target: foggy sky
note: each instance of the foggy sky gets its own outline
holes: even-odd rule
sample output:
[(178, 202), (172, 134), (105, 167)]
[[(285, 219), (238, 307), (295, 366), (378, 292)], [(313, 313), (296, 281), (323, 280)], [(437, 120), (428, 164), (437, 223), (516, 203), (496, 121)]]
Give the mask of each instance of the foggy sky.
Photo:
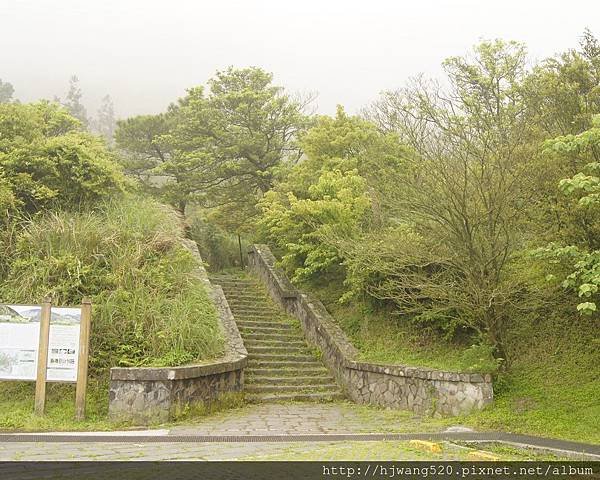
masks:
[(600, 1), (596, 0), (435, 0), (208, 0), (0, 0), (0, 79), (11, 82), (15, 88), (15, 96), (22, 101), (66, 95), (69, 75), (78, 74), (89, 114), (95, 114), (101, 98), (107, 94), (112, 95), (118, 117), (162, 111), (189, 87), (204, 83), (217, 70), (232, 65), (237, 67), (260, 66), (275, 74), (275, 82), (293, 91), (318, 93), (317, 111), (332, 114), (338, 102), (353, 113), (374, 99), (381, 90), (400, 87), (410, 77), (422, 72), (430, 76), (441, 77), (440, 63), (445, 57), (465, 54), (478, 40), (500, 38), (527, 43), (532, 60), (541, 59), (575, 46), (585, 26), (600, 36)]

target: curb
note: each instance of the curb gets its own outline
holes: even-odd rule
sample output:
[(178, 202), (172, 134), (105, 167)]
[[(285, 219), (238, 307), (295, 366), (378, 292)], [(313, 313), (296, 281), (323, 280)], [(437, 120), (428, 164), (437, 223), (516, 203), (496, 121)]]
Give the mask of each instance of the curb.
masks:
[(595, 445), (563, 440), (525, 435), (502, 433), (459, 432), (451, 433), (374, 433), (370, 434), (356, 433), (324, 434), (267, 435), (175, 435), (150, 433), (153, 431), (141, 431), (127, 435), (116, 435), (112, 432), (68, 433), (36, 433), (0, 434), (0, 443), (36, 443), (40, 442), (57, 443), (101, 442), (108, 443), (226, 443), (301, 442), (362, 441), (424, 441), (428, 442), (443, 441), (459, 441), (469, 443), (500, 443), (522, 448), (539, 449), (555, 453), (572, 456), (581, 456), (594, 460), (600, 460), (600, 445)]

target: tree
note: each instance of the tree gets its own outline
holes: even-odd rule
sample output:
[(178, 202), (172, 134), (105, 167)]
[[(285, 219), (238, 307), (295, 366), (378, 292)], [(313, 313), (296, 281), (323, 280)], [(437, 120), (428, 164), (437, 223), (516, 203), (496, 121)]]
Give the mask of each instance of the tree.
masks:
[(172, 149), (169, 159), (160, 166), (159, 172), (174, 180), (167, 187), (168, 192), (179, 197), (178, 202), (182, 209), (190, 199), (216, 211), (221, 222), (237, 228), (256, 215), (256, 202), (261, 195), (273, 186), (279, 168), (284, 162), (296, 162), (300, 155), (294, 141), (297, 135), (307, 124), (303, 111), (308, 101), (294, 98), (284, 92), (283, 88), (272, 84), (272, 75), (258, 68), (235, 69), (230, 68), (217, 73), (208, 83), (208, 94), (202, 87), (190, 88), (187, 96), (178, 102), (174, 129), (167, 135), (163, 136), (162, 141)]
[[(593, 117), (592, 128), (577, 135), (564, 135), (548, 141), (545, 145), (547, 154), (567, 160), (578, 159), (580, 164), (584, 164), (582, 171), (559, 182), (559, 188), (563, 194), (574, 198), (578, 201), (574, 208), (594, 212), (596, 215), (593, 227), (597, 234), (600, 226), (600, 218), (597, 214), (600, 210), (600, 114)], [(538, 257), (546, 260), (550, 260), (550, 264), (559, 267), (555, 273), (563, 277), (562, 287), (575, 291), (582, 300), (577, 306), (577, 310), (585, 314), (591, 314), (597, 310), (598, 295), (600, 291), (600, 250), (596, 238), (580, 238), (579, 242), (568, 245), (553, 243), (536, 251)], [(547, 279), (552, 280), (558, 277), (552, 273)]]
[(14, 90), (13, 85), (7, 82), (3, 82), (0, 78), (0, 103), (7, 103), (11, 101), (14, 93)]
[(580, 133), (590, 127), (592, 115), (600, 109), (600, 45), (590, 31), (586, 30), (583, 35), (578, 49), (571, 49), (555, 57), (547, 59), (533, 69), (523, 85), (527, 102), (527, 106), (533, 122), (541, 129), (546, 137)]
[(161, 184), (157, 179), (158, 174), (156, 170), (171, 157), (171, 149), (161, 141), (162, 137), (169, 134), (173, 121), (173, 116), (171, 111), (164, 114), (152, 115), (142, 115), (118, 121), (115, 133), (115, 141), (118, 149), (122, 151), (121, 160), (126, 172), (137, 179), (144, 187), (157, 195), (161, 194)]
[(104, 137), (109, 145), (113, 145), (115, 139), (116, 122), (114, 108), (114, 104), (110, 95), (106, 95), (102, 99), (101, 105), (97, 113), (96, 126), (97, 131)]
[(376, 241), (371, 249), (368, 243), (362, 243), (349, 254), (348, 269), (356, 277), (350, 282), (367, 282), (366, 288), (374, 296), (396, 302), (399, 312), (412, 315), (450, 331), (465, 328), (478, 333), (481, 339), (494, 345), (502, 357), (502, 329), (514, 305), (523, 306), (523, 285), (506, 273), (521, 245), (529, 191), (528, 163), (535, 149), (535, 136), (527, 121), (522, 85), (526, 77), (524, 45), (513, 42), (493, 41), (476, 46), (472, 57), (454, 57), (443, 62), (450, 86), (447, 90), (434, 83), (418, 79), (410, 88), (386, 94), (385, 110), (374, 104), (375, 118), (389, 119), (388, 129), (398, 130), (401, 139), (413, 147), (417, 155), (407, 165), (394, 198), (399, 213), (397, 222), (386, 230), (384, 249)]
[(87, 112), (83, 104), (81, 103), (82, 93), (81, 89), (79, 85), (79, 81), (78, 76), (74, 75), (69, 78), (69, 89), (65, 100), (62, 106), (65, 106), (72, 116), (79, 120), (86, 128), (89, 123), (87, 116)]
[[(577, 135), (591, 128), (592, 115), (600, 111), (600, 50), (597, 39), (587, 30), (583, 36), (578, 49), (573, 49), (541, 62), (527, 77), (523, 85), (523, 96), (526, 102), (526, 111), (531, 127), (537, 130), (540, 145), (548, 138), (569, 135)], [(540, 147), (532, 158), (532, 203), (530, 229), (531, 235), (542, 235), (547, 239), (563, 244), (579, 244), (584, 238), (591, 249), (600, 248), (598, 237), (598, 212), (592, 209), (577, 208), (577, 203), (573, 196), (564, 195), (555, 187), (560, 179), (573, 176), (583, 168), (581, 157), (574, 155), (544, 155)]]
[(390, 188), (395, 188), (399, 172), (408, 153), (399, 142), (396, 135), (379, 133), (374, 125), (358, 117), (347, 115), (339, 105), (335, 118), (323, 116), (317, 118), (312, 128), (300, 136), (299, 143), (304, 154), (302, 161), (286, 172), (285, 176), (258, 202), (262, 212), (259, 223), (265, 237), (283, 251), (283, 264), (296, 280), (309, 278), (317, 274), (332, 273), (345, 259), (345, 248), (339, 248), (345, 243), (356, 243), (364, 233), (375, 228), (388, 221), (392, 213), (387, 202)]

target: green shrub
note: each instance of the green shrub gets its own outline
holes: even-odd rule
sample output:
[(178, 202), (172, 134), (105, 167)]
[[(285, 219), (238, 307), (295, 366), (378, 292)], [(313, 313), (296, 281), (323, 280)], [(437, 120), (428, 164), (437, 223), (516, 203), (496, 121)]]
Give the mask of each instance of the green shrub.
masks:
[(91, 365), (98, 374), (111, 366), (172, 365), (212, 358), (222, 353), (222, 341), (214, 308), (202, 284), (195, 274), (198, 265), (195, 259), (182, 245), (182, 231), (180, 219), (173, 211), (151, 200), (131, 197), (105, 204), (96, 212), (72, 213), (53, 213), (33, 220), (19, 233), (6, 281), (0, 288), (0, 301), (14, 303), (37, 303), (46, 295), (51, 295), (56, 305), (78, 305), (83, 296), (90, 296), (94, 304), (92, 334)]
[(100, 139), (84, 131), (79, 121), (71, 116), (65, 109), (56, 104), (44, 101), (32, 104), (0, 104), (0, 209), (0, 222), (7, 202), (31, 214), (49, 208), (72, 208), (84, 203), (95, 202), (123, 190), (128, 183), (115, 159)]

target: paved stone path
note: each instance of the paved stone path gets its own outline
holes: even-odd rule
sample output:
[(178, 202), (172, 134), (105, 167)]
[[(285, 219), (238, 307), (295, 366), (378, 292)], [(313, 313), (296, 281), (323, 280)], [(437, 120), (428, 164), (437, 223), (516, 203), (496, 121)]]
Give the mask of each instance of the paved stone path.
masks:
[[(58, 442), (46, 442), (32, 443), (8, 442), (0, 444), (0, 461), (141, 461), (146, 460), (150, 461), (185, 460), (193, 461), (200, 460), (233, 460), (247, 457), (264, 455), (283, 451), (290, 446), (285, 443), (142, 443), (137, 443), (133, 440), (125, 443), (103, 442)], [(297, 448), (303, 448), (300, 443)]]
[(407, 412), (383, 410), (363, 407), (348, 403), (331, 403), (321, 404), (301, 403), (289, 404), (258, 404), (203, 419), (192, 425), (173, 427), (169, 433), (176, 435), (186, 434), (203, 435), (259, 435), (263, 434), (278, 435), (355, 433), (373, 433), (433, 430), (436, 424), (427, 428), (417, 416)]

